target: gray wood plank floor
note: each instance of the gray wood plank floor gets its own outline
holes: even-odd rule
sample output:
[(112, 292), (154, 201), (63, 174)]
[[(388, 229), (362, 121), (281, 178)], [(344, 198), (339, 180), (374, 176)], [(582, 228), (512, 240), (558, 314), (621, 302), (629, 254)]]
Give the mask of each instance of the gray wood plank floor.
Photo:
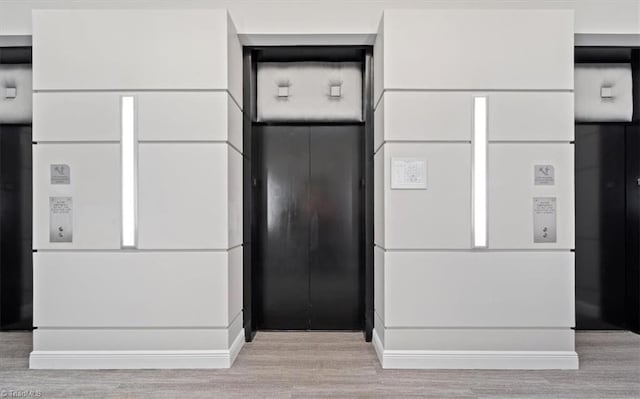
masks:
[(232, 369), (226, 370), (104, 370), (96, 371), (28, 370), (28, 355), (31, 349), (31, 332), (5, 332), (0, 334), (0, 396), (11, 392), (39, 391), (42, 398), (310, 398), (318, 397), (333, 398), (359, 397), (364, 398), (590, 398), (640, 398), (640, 336), (626, 332), (578, 332), (576, 339), (582, 368), (577, 371), (523, 371), (381, 370), (372, 346), (364, 342), (361, 333), (260, 332), (253, 343), (246, 344)]

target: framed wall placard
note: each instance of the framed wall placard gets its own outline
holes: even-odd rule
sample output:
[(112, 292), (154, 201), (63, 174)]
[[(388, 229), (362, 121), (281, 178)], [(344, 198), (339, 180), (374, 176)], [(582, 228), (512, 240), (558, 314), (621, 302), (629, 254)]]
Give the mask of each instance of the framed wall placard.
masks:
[(423, 158), (401, 158), (391, 158), (391, 189), (427, 189), (427, 161)]

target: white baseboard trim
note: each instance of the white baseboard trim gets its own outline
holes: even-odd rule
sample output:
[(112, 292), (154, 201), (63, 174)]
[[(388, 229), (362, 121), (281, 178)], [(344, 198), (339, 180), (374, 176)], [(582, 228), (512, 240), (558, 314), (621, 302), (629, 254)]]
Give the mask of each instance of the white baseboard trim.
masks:
[(470, 351), (414, 350), (385, 350), (376, 330), (374, 330), (373, 337), (374, 348), (383, 369), (522, 369), (526, 370), (547, 369), (578, 369), (579, 364), (577, 352), (573, 351)]
[(75, 351), (71, 350), (59, 351), (34, 351), (30, 353), (29, 365), (30, 369), (207, 369), (230, 368), (238, 355), (244, 343), (244, 330), (242, 329), (228, 350), (146, 350), (138, 351), (134, 350), (120, 351)]

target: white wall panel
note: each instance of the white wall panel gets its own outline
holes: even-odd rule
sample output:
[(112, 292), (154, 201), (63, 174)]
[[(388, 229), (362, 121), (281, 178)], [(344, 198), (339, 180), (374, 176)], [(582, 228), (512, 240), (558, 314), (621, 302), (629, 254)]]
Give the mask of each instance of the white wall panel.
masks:
[[(573, 89), (573, 12), (556, 10), (384, 10), (384, 89)], [(417, 48), (410, 43), (420, 43)]]
[(93, 141), (120, 140), (120, 98), (124, 95), (132, 95), (136, 97), (137, 124), (139, 140), (163, 141), (229, 141), (238, 149), (242, 150), (242, 112), (226, 91), (184, 92), (173, 91), (133, 92), (42, 92), (34, 93), (34, 141)]
[(245, 337), (243, 331), (244, 326), (243, 313), (238, 313), (234, 315), (229, 315), (229, 320), (231, 320), (226, 330), (227, 330), (228, 341), (227, 342), (227, 348), (232, 348), (234, 343), (238, 341), (244, 342)]
[(471, 141), (473, 92), (430, 92), (408, 91), (386, 91), (383, 97), (385, 102), (384, 133), (384, 140), (406, 140)]
[(374, 112), (374, 152), (379, 149), (383, 143), (385, 130), (384, 132), (385, 123), (384, 98), (381, 98)]
[(229, 333), (228, 328), (132, 328), (90, 328), (86, 329), (80, 328), (38, 328), (33, 331), (33, 350), (64, 351), (86, 351), (99, 350), (103, 351), (152, 350), (199, 350), (228, 349)]
[(33, 16), (34, 90), (72, 89), (228, 89), (228, 31), (226, 10), (35, 10)]
[(229, 98), (227, 109), (228, 114), (227, 117), (227, 140), (235, 147), (240, 151), (243, 152), (243, 131), (244, 115), (241, 109)]
[[(33, 146), (33, 249), (111, 249), (120, 248), (121, 209), (120, 202), (120, 146), (116, 143), (84, 144), (39, 144)], [(72, 196), (72, 217), (73, 235), (71, 243), (49, 243), (49, 196)], [(70, 166), (70, 184), (50, 184), (50, 164), (65, 164)]]
[(383, 146), (374, 156), (374, 181), (376, 182), (374, 185), (374, 243), (383, 247), (386, 245), (385, 240), (385, 182), (385, 146)]
[(385, 330), (386, 340), (385, 349), (395, 350), (476, 351), (574, 351), (574, 337), (575, 333), (571, 328), (564, 328), (538, 328), (534, 329), (508, 328), (437, 328), (431, 329), (393, 328)]
[(374, 310), (380, 317), (384, 317), (384, 311), (385, 297), (384, 298), (385, 289), (384, 285), (385, 281), (384, 271), (385, 265), (385, 251), (379, 247), (375, 246), (374, 249)]
[(180, 140), (201, 140), (224, 141), (229, 140), (231, 117), (235, 120), (242, 117), (240, 109), (234, 104), (228, 93), (223, 91), (211, 92), (141, 92), (135, 93), (137, 102), (138, 134), (139, 140), (173, 141)]
[[(227, 52), (226, 56), (227, 68), (227, 77), (228, 81), (227, 88), (230, 94), (237, 103), (239, 107), (243, 107), (243, 86), (244, 72), (243, 49), (237, 31), (235, 24), (226, 10), (222, 10), (226, 15), (226, 26)], [(223, 60), (218, 60), (219, 62)]]
[(158, 252), (39, 252), (34, 254), (34, 326), (42, 327), (228, 327), (228, 285), (227, 252)]
[[(243, 292), (243, 248), (239, 246), (228, 251), (228, 314), (227, 327), (238, 318), (242, 321), (240, 323), (242, 326)], [(235, 335), (232, 334), (229, 338), (234, 339)]]
[[(575, 247), (574, 238), (574, 146), (567, 143), (563, 144), (531, 143), (520, 144), (502, 143), (490, 143), (489, 148), (489, 247), (493, 249), (571, 249)], [(533, 197), (556, 197), (557, 243), (534, 243), (533, 204)], [(534, 165), (553, 165), (555, 172), (555, 185), (534, 185)]]
[(447, 252), (443, 251), (431, 252), (386, 252), (385, 272), (386, 298), (385, 327), (572, 327), (574, 323), (574, 254), (570, 252)]
[[(380, 314), (376, 312), (374, 312), (374, 332), (373, 330), (374, 336), (378, 337), (384, 347), (385, 344), (385, 333), (384, 322), (381, 318)], [(374, 338), (375, 341), (375, 337)]]
[(384, 21), (384, 16), (379, 22), (377, 28), (377, 33), (375, 39), (373, 50), (373, 59), (374, 65), (373, 65), (375, 73), (373, 75), (373, 104), (375, 108), (382, 96), (384, 88), (384, 56), (385, 58), (384, 49), (385, 40), (384, 39), (385, 34)]
[(228, 191), (228, 220), (227, 224), (228, 234), (228, 247), (230, 248), (243, 244), (243, 157), (238, 151), (231, 147), (227, 146), (228, 174), (227, 185), (223, 187)]
[(228, 152), (231, 151), (226, 143), (139, 143), (138, 216), (139, 248), (149, 249), (229, 249), (228, 206)]
[[(493, 0), (460, 0), (453, 2), (449, 0), (374, 0), (370, 1), (312, 0), (299, 3), (266, 1), (208, 0), (189, 0), (188, 7), (203, 9), (210, 8), (228, 8), (241, 34), (273, 36), (283, 35), (308, 37), (315, 33), (325, 33), (330, 37), (342, 34), (367, 36), (375, 33), (383, 10), (392, 8), (453, 9), (575, 9), (576, 33), (640, 33), (640, 17), (636, 0), (591, 0), (587, 1), (565, 0), (523, 0), (515, 1)], [(183, 0), (167, 0), (160, 2), (150, 2), (146, 0), (112, 0), (96, 3), (86, 3), (75, 0), (4, 0), (0, 5), (0, 35), (31, 35), (31, 10), (47, 8), (77, 8), (84, 9), (89, 7), (122, 9), (131, 8), (172, 9), (187, 7)], [(366, 44), (371, 43), (359, 41), (352, 44)], [(311, 14), (316, 18), (304, 18)], [(324, 42), (331, 42), (326, 37)]]
[[(427, 248), (434, 249), (471, 248), (471, 145), (466, 143), (386, 143), (385, 148), (385, 198), (384, 209), (385, 249), (418, 249)], [(427, 168), (427, 190), (391, 189), (391, 162), (394, 157), (426, 158)]]
[(399, 140), (470, 141), (472, 133), (472, 114), (473, 96), (484, 95), (489, 96), (489, 139), (500, 141), (572, 141), (574, 128), (573, 109), (573, 94), (569, 92), (489, 92), (485, 93), (458, 91), (451, 92), (443, 91), (434, 92), (426, 91), (386, 91), (383, 96), (385, 105), (376, 112), (377, 123), (382, 124), (383, 140)]
[(91, 141), (120, 140), (120, 94), (112, 92), (57, 92), (51, 93), (42, 92), (33, 94), (34, 107), (33, 120), (33, 141)]
[(487, 94), (489, 98), (488, 103), (488, 128), (489, 140), (530, 141), (574, 141), (574, 104), (573, 93), (569, 92), (492, 92)]

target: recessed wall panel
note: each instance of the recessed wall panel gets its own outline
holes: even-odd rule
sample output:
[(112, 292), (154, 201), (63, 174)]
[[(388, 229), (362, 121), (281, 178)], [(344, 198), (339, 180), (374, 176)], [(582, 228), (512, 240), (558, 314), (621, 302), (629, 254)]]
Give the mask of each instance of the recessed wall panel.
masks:
[(97, 141), (120, 140), (120, 94), (115, 92), (35, 92), (33, 96), (34, 107), (33, 124), (33, 141)]
[(385, 331), (386, 337), (386, 348), (392, 350), (471, 351), (574, 351), (575, 346), (574, 341), (575, 331), (569, 328), (432, 328), (390, 328)]
[(229, 141), (229, 118), (241, 115), (240, 109), (234, 104), (226, 91), (202, 92), (172, 92), (140, 92), (136, 93), (138, 109), (138, 139), (144, 141), (190, 141), (194, 140), (207, 141)]
[(385, 123), (384, 98), (381, 98), (381, 100), (378, 104), (374, 112), (374, 151), (378, 150), (383, 143), (384, 139), (385, 127)]
[[(386, 143), (385, 148), (385, 200), (384, 207), (385, 249), (465, 249), (471, 246), (471, 145), (467, 143)], [(392, 173), (392, 160), (395, 158), (415, 159), (426, 162), (426, 189), (391, 189)]]
[[(494, 249), (574, 249), (574, 180), (573, 145), (566, 143), (562, 144), (538, 143), (490, 143), (489, 151), (489, 248)], [(535, 215), (534, 198), (555, 198), (556, 205), (555, 214), (555, 226), (548, 227), (555, 230), (556, 242), (534, 242)], [(535, 171), (536, 167), (549, 169), (547, 177)]]
[(34, 254), (34, 326), (41, 327), (227, 327), (228, 280), (227, 275), (227, 252), (163, 252), (39, 252)]
[[(562, 89), (569, 90), (573, 88), (573, 11), (545, 10), (403, 10), (397, 9), (384, 11), (384, 89), (456, 89), (461, 90), (482, 89)], [(417, 49), (409, 43), (420, 43)]]
[(228, 248), (239, 246), (243, 243), (243, 156), (233, 147), (227, 145), (228, 163), (228, 182), (226, 187), (228, 194)]
[(385, 173), (385, 148), (389, 146), (382, 146), (374, 156), (374, 180), (376, 183), (374, 186), (374, 243), (384, 248), (385, 244)]
[(130, 328), (38, 328), (33, 331), (33, 350), (64, 351), (150, 351), (167, 350), (171, 351), (182, 350), (204, 350), (227, 349), (229, 345), (229, 334), (228, 329), (211, 327), (197, 328)]
[(138, 232), (139, 248), (148, 249), (225, 249), (229, 248), (228, 227), (228, 145), (224, 143), (140, 143), (138, 147), (139, 152), (138, 193)]
[(441, 92), (407, 91), (386, 91), (383, 97), (385, 102), (384, 135), (384, 140), (414, 141), (419, 140), (442, 141), (471, 141), (473, 92)]
[(559, 141), (568, 142), (574, 140), (574, 104), (573, 93), (569, 92), (492, 92), (487, 94), (488, 98), (488, 130), (489, 140), (498, 141)]
[[(228, 251), (228, 324), (229, 325), (237, 318), (242, 319), (243, 299), (243, 247), (236, 247)], [(230, 339), (235, 339), (235, 336), (231, 336)]]
[(175, 10), (38, 10), (33, 12), (34, 90), (77, 89), (89, 90), (94, 89), (228, 89), (228, 31), (226, 10)]
[(385, 251), (379, 247), (374, 247), (374, 310), (378, 317), (383, 318), (385, 309), (384, 305), (385, 303), (385, 299), (384, 295), (385, 289), (384, 287), (385, 281), (384, 269), (385, 265)]
[[(120, 146), (116, 143), (101, 143), (97, 144), (76, 143), (72, 144), (36, 144), (33, 148), (33, 249), (113, 249), (120, 248), (121, 207), (120, 196)], [(50, 197), (71, 197), (72, 207), (70, 214), (72, 242), (50, 242)], [(52, 184), (52, 165), (64, 165), (68, 167), (69, 184)]]
[(394, 252), (386, 252), (385, 271), (385, 327), (414, 327), (418, 328), (439, 327), (574, 327), (574, 254), (568, 251), (564, 252), (457, 252), (435, 251), (414, 252), (410, 251)]

